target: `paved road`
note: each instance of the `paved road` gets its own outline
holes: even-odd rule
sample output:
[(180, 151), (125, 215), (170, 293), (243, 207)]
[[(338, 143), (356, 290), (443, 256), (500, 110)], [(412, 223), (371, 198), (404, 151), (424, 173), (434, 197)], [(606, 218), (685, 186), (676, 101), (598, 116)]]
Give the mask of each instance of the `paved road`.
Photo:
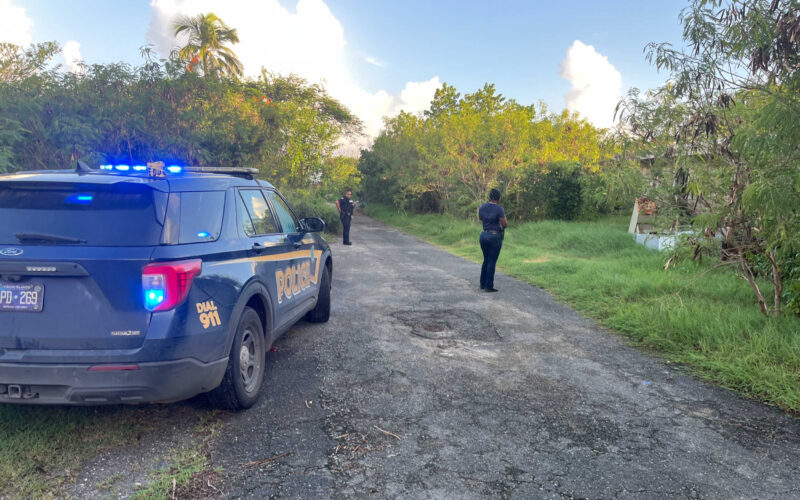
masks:
[[(484, 294), (477, 289), (478, 266), (362, 216), (354, 219), (352, 248), (334, 244), (334, 301), (331, 321), (325, 325), (299, 324), (269, 354), (267, 394), (256, 409), (229, 417), (218, 434), (211, 454), (214, 465), (222, 468), (226, 497), (337, 498), (800, 498), (800, 420), (688, 377), (683, 371), (629, 346), (536, 288), (504, 276), (497, 277), (498, 294)], [(287, 454), (260, 466), (242, 467), (244, 463)]]

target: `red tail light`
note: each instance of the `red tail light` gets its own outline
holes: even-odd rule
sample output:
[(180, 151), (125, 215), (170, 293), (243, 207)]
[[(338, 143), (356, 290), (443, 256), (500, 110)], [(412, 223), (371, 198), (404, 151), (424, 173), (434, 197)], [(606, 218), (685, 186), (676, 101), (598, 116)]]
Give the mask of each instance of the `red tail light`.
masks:
[(146, 308), (151, 311), (162, 311), (172, 309), (185, 301), (192, 284), (193, 278), (201, 273), (203, 262), (199, 259), (160, 263), (155, 263), (145, 266), (142, 272), (142, 282), (144, 294), (144, 303)]
[(88, 367), (88, 371), (93, 372), (121, 371), (137, 371), (140, 369), (139, 366), (134, 364), (135, 365), (96, 365)]

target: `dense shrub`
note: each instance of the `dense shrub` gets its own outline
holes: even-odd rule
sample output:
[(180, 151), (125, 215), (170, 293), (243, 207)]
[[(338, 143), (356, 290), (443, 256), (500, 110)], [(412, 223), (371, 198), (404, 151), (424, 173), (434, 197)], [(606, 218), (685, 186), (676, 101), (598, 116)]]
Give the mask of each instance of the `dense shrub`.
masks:
[(783, 270), (784, 274), (784, 283), (786, 283), (783, 297), (786, 311), (800, 317), (800, 254), (796, 254), (792, 262), (787, 262), (787, 267)]
[(790, 313), (795, 315), (800, 316), (800, 253), (796, 253), (791, 259), (787, 258), (784, 262), (784, 267), (782, 268), (783, 280), (785, 284), (783, 299), (785, 306), (785, 310)]
[(580, 213), (583, 205), (582, 184), (583, 172), (579, 164), (571, 162), (558, 162), (547, 165), (542, 169), (530, 169), (517, 189), (508, 193), (505, 202), (508, 212), (516, 218), (525, 220), (546, 219), (575, 220)]
[[(563, 163), (580, 164), (585, 171), (598, 172), (613, 158), (613, 145), (605, 140), (605, 134), (575, 113), (551, 113), (543, 106), (523, 105), (500, 94), (492, 83), (463, 97), (454, 87), (444, 84), (436, 92), (428, 110), (419, 115), (404, 112), (385, 120), (385, 126), (369, 151), (362, 152), (359, 165), (363, 181), (361, 185), (370, 200), (389, 204), (401, 210), (419, 213), (439, 213), (474, 217), (474, 208), (486, 199), (491, 188), (499, 188), (504, 194), (503, 204), (508, 204), (510, 218), (521, 219), (532, 213), (537, 218), (547, 217), (549, 212), (562, 219), (575, 218), (581, 206), (581, 188), (574, 178), (581, 175), (581, 171), (560, 169), (551, 173), (549, 166)], [(533, 194), (534, 181), (540, 182), (546, 192)], [(539, 204), (541, 195), (547, 197), (546, 203)]]
[[(781, 297), (783, 305), (783, 312), (789, 314), (800, 316), (800, 253), (791, 253), (778, 257), (777, 262), (784, 287), (783, 292)], [(770, 280), (771, 266), (768, 260), (764, 255), (757, 254), (749, 256), (748, 261), (756, 275)]]
[(301, 218), (310, 217), (319, 217), (326, 223), (326, 232), (337, 234), (341, 233), (342, 227), (337, 210), (334, 204), (328, 202), (321, 197), (306, 191), (299, 190), (297, 191), (287, 191), (283, 192), (290, 203), (296, 215)]

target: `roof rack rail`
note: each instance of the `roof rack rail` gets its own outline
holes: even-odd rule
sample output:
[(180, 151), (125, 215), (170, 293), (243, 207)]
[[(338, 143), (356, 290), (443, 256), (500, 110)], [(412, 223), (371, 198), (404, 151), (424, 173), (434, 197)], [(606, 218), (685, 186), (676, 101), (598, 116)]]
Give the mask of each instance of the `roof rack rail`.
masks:
[(252, 180), (259, 171), (255, 168), (241, 167), (223, 167), (201, 166), (187, 166), (182, 168), (184, 172), (213, 173), (229, 175)]

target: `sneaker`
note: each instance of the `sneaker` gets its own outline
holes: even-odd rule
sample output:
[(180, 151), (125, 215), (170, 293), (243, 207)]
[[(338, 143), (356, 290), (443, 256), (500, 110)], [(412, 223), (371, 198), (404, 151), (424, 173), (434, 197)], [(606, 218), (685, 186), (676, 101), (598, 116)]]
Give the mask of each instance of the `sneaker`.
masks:
[(353, 244), (350, 242), (345, 242), (347, 243), (343, 243), (343, 245), (346, 245), (349, 246)]
[(493, 292), (497, 292), (500, 290), (493, 288), (487, 288), (486, 287), (485, 292), (489, 292), (489, 293)]

